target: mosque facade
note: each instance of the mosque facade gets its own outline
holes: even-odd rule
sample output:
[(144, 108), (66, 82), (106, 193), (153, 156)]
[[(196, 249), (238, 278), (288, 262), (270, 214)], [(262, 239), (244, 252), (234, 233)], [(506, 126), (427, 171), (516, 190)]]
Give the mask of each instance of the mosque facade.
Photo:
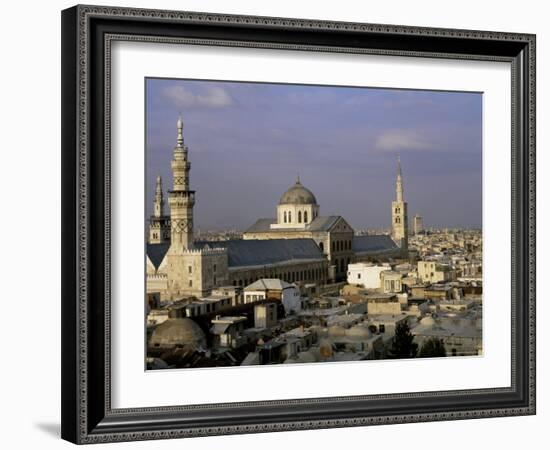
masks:
[(260, 218), (242, 234), (244, 239), (212, 242), (195, 240), (193, 231), (195, 191), (191, 189), (189, 151), (184, 142), (182, 119), (177, 120), (177, 137), (171, 164), (173, 182), (172, 189), (168, 191), (169, 215), (165, 215), (165, 203), (161, 177), (157, 177), (153, 213), (149, 220), (146, 266), (148, 293), (160, 293), (161, 300), (175, 300), (188, 296), (208, 296), (213, 289), (224, 286), (246, 286), (262, 278), (277, 278), (290, 283), (312, 284), (321, 287), (346, 279), (348, 264), (378, 258), (406, 258), (408, 250), (408, 229), (407, 204), (404, 200), (401, 167), (399, 160), (396, 184), (396, 199), (392, 203), (392, 235), (355, 235), (355, 231), (341, 215), (321, 215), (320, 206), (313, 192), (304, 186), (299, 179), (282, 195), (276, 209), (274, 218)]

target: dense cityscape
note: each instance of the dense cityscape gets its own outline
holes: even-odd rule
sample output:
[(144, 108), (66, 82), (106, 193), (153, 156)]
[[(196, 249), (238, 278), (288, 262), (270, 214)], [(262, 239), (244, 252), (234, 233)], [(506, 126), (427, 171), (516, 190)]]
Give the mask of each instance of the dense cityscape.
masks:
[(424, 218), (417, 213), (409, 220), (401, 162), (397, 161), (395, 199), (388, 207), (389, 229), (353, 229), (342, 215), (321, 215), (320, 202), (299, 178), (281, 195), (274, 218), (260, 218), (245, 230), (193, 230), (195, 191), (191, 190), (189, 176), (191, 166), (188, 148), (183, 139), (183, 120), (177, 120), (177, 137), (172, 160), (172, 189), (168, 191), (169, 215), (165, 210), (164, 190), (161, 176), (157, 177), (153, 214), (147, 222), (147, 280), (146, 311), (147, 345), (146, 365), (148, 369), (187, 368), (350, 361), (398, 358), (482, 355), (482, 234), (480, 229), (440, 229), (424, 226)]

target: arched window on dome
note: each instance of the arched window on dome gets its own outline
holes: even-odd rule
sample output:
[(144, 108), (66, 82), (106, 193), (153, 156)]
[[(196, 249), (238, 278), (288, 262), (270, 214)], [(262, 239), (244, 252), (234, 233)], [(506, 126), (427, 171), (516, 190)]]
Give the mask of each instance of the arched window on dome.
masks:
[(284, 211), (284, 223), (287, 223), (287, 213), (288, 212)]
[(291, 215), (291, 211), (288, 211), (288, 223), (291, 223), (292, 221)]
[(308, 215), (307, 211), (304, 211), (304, 223), (308, 223)]
[(302, 221), (302, 215), (300, 210), (298, 213), (298, 223), (301, 223)]

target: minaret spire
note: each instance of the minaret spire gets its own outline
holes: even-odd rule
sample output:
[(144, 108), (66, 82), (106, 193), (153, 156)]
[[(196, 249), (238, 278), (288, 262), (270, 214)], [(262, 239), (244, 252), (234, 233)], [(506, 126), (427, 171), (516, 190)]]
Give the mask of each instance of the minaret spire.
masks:
[(398, 156), (397, 164), (397, 168), (396, 189), (396, 201), (401, 202), (405, 201), (404, 200), (404, 195), (403, 197), (404, 191), (403, 187), (402, 172), (401, 165), (400, 156)]
[(156, 185), (153, 208), (153, 214), (149, 220), (149, 244), (155, 244), (170, 242), (170, 218), (165, 215), (165, 208), (164, 210), (165, 203), (161, 176), (159, 175), (156, 180)]
[(164, 216), (164, 198), (162, 184), (162, 177), (157, 175), (156, 186), (154, 206), (154, 216), (158, 218)]

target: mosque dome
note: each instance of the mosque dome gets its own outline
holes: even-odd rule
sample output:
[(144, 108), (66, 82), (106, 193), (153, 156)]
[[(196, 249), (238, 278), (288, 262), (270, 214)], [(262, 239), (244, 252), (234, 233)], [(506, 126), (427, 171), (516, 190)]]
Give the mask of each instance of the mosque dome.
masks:
[(298, 179), (295, 184), (284, 193), (281, 197), (279, 203), (280, 205), (287, 204), (315, 205), (317, 205), (317, 201), (313, 193), (308, 189), (302, 185), (299, 179)]
[(182, 346), (197, 350), (207, 348), (205, 334), (196, 322), (188, 318), (170, 318), (157, 327), (152, 334), (149, 343), (150, 347), (169, 347)]

